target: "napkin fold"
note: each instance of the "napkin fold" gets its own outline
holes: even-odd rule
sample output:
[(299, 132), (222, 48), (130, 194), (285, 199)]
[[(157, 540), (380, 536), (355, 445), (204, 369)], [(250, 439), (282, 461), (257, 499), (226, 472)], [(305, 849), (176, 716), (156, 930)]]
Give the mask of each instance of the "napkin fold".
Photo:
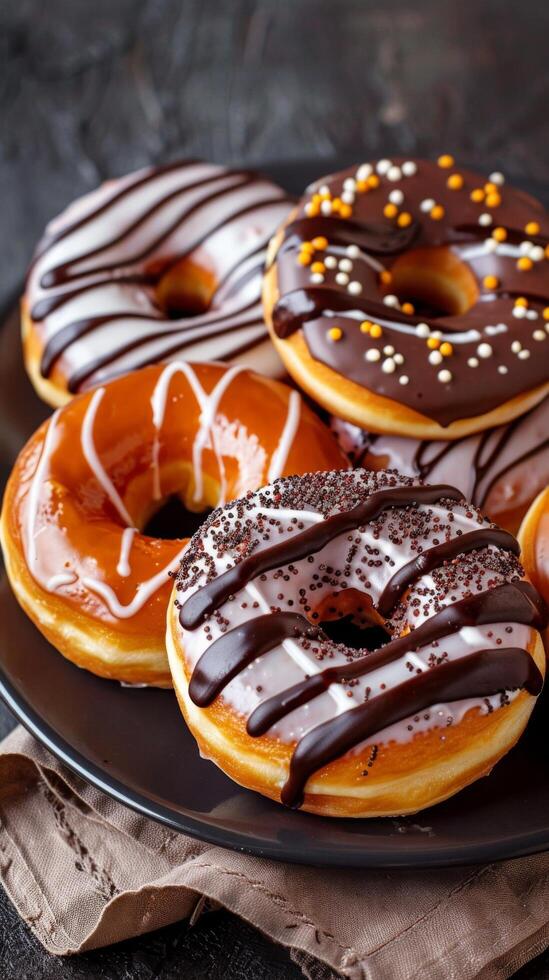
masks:
[(108, 945), (197, 914), (205, 898), (226, 907), (292, 951), (293, 958), (311, 980), (334, 980), (337, 972), (350, 980), (386, 980), (390, 977), (435, 980), (508, 977), (549, 944), (549, 853), (481, 867), (422, 871), (343, 871), (292, 866), (238, 853), (193, 840), (130, 811), (71, 773), (20, 727), (0, 744), (0, 880), (23, 919), (50, 953), (65, 955)]

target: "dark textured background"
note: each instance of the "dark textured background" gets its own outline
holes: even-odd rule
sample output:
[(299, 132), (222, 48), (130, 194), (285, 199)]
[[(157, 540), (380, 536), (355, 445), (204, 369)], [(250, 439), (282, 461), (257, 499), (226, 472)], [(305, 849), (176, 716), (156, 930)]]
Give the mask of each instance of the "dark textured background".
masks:
[[(0, 0), (0, 308), (13, 298), (43, 224), (73, 198), (105, 178), (150, 163), (193, 154), (221, 162), (316, 159), (321, 174), (323, 158), (386, 156), (399, 152), (412, 156), (450, 152), (487, 172), (499, 167), (510, 177), (549, 181), (549, 90), (548, 61), (549, 2), (541, 0), (360, 0)], [(122, 946), (62, 962), (44, 955), (0, 891), (0, 978), (163, 978), (209, 978), (213, 980), (273, 980), (302, 976), (286, 954), (226, 912), (206, 914), (191, 931), (184, 923)], [(521, 980), (549, 977), (547, 954), (521, 972)], [(0, 735), (14, 724), (5, 709), (0, 707)]]

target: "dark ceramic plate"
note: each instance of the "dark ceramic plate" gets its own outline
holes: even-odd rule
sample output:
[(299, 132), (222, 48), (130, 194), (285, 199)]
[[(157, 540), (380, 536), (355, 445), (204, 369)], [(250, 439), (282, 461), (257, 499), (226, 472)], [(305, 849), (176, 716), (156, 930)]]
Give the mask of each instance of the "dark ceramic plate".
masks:
[[(201, 759), (180, 715), (174, 694), (162, 690), (126, 689), (78, 669), (58, 655), (21, 612), (4, 580), (0, 584), (0, 694), (20, 721), (58, 757), (79, 774), (126, 805), (186, 833), (217, 844), (292, 862), (334, 866), (421, 867), (489, 861), (549, 849), (549, 737), (546, 700), (539, 704), (526, 736), (489, 776), (447, 802), (408, 819), (329, 820), (287, 810), (234, 784), (212, 764)], [(0, 462), (4, 478), (19, 447), (48, 412), (34, 395), (21, 367), (17, 315), (11, 314), (0, 335)], [(327, 165), (272, 168), (273, 175), (295, 192)]]

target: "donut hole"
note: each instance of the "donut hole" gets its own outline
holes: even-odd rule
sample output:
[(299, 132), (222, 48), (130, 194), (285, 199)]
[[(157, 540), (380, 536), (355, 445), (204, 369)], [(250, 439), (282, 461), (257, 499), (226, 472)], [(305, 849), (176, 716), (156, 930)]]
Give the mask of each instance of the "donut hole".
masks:
[(165, 315), (172, 319), (179, 319), (201, 315), (209, 309), (217, 284), (214, 274), (203, 266), (187, 257), (178, 261), (162, 274), (156, 285), (156, 301)]
[(173, 495), (161, 502), (160, 506), (146, 521), (142, 531), (144, 535), (165, 540), (190, 538), (200, 527), (204, 521), (214, 509), (210, 507), (200, 511), (191, 511), (185, 506), (180, 497)]
[(386, 291), (396, 294), (401, 302), (412, 301), (418, 314), (434, 317), (449, 315), (463, 315), (477, 302), (479, 292), (476, 280), (469, 267), (454, 254), (449, 247), (414, 248), (397, 259), (391, 269), (391, 281)]
[(334, 642), (343, 644), (352, 649), (376, 650), (386, 644), (392, 638), (386, 627), (385, 621), (376, 610), (370, 596), (355, 589), (348, 589), (324, 598), (313, 614), (312, 618)]
[[(159, 467), (159, 481), (160, 495), (157, 499), (152, 491), (150, 469), (135, 474), (127, 483), (124, 495), (124, 503), (140, 531), (143, 535), (164, 540), (175, 540), (191, 537), (219, 502), (221, 489), (218, 481), (203, 471), (202, 492), (200, 498), (195, 499), (195, 489), (194, 468), (190, 462), (182, 459), (177, 461), (167, 461)], [(231, 483), (228, 490), (232, 490)]]

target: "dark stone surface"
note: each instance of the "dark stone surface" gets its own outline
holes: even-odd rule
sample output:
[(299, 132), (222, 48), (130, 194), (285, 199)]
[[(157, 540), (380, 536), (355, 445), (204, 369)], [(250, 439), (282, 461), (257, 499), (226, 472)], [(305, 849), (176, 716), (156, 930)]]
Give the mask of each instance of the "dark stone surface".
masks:
[[(199, 155), (222, 162), (284, 160), (318, 157), (320, 174), (323, 158), (386, 155), (399, 151), (411, 156), (449, 151), (486, 171), (499, 167), (512, 177), (549, 181), (549, 136), (547, 50), (549, 5), (543, 0), (518, 5), (510, 0), (416, 0), (162, 0), (3, 0), (0, 6), (0, 229), (4, 252), (0, 268), (0, 308), (13, 296), (45, 221), (76, 196), (104, 179), (144, 164), (187, 155)], [(45, 955), (0, 892), (0, 977), (5, 978), (223, 978), (229, 980), (271, 980), (301, 976), (286, 953), (226, 912), (207, 914), (190, 930), (185, 923), (111, 949), (61, 962)], [(518, 974), (522, 980), (537, 980), (549, 976), (547, 953)], [(7, 710), (0, 706), (0, 736), (12, 726)]]

